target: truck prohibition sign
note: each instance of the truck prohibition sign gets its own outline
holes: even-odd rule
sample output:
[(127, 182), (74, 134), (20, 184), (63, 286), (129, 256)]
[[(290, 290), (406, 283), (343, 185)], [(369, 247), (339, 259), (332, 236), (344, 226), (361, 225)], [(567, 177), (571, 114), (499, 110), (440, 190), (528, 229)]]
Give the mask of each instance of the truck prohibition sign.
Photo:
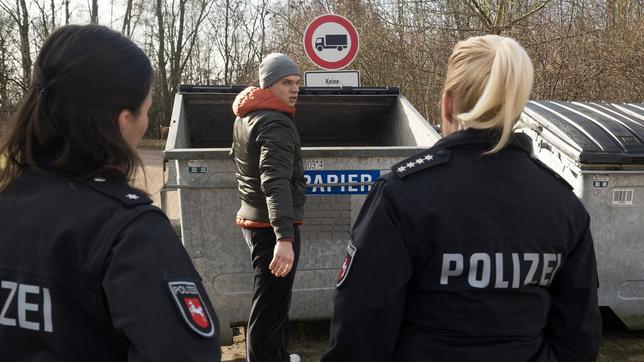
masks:
[(303, 38), (305, 52), (311, 61), (322, 69), (329, 70), (338, 70), (347, 67), (355, 58), (358, 52), (359, 44), (359, 37), (355, 26), (348, 20), (341, 16), (333, 14), (326, 14), (316, 18), (307, 26)]
[(347, 34), (328, 34), (323, 37), (317, 37), (315, 44), (317, 51), (322, 51), (325, 49), (336, 49), (339, 51), (341, 51), (348, 46), (347, 39)]

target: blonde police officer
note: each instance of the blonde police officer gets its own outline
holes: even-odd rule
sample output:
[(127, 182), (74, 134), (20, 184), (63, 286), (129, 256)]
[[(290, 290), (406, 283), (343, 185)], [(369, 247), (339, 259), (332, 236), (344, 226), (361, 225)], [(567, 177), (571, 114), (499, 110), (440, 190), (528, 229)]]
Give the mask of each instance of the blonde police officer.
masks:
[(449, 60), (442, 101), (442, 130), (445, 137), (430, 149), (398, 164), (375, 184), (354, 225), (346, 259), (339, 276), (332, 323), (330, 349), (322, 358), (322, 362), (429, 361), (594, 361), (599, 347), (601, 323), (597, 302), (596, 267), (588, 214), (569, 186), (541, 163), (531, 158), (530, 139), (512, 131), (530, 94), (533, 81), (532, 63), (523, 48), (511, 38), (489, 35), (467, 39), (457, 44)]

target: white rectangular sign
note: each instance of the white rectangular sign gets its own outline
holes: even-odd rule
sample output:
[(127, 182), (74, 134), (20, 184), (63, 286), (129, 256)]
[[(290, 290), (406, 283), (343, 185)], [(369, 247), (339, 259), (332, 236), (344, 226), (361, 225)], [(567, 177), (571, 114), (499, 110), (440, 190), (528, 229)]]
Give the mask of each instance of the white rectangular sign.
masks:
[(305, 72), (305, 87), (341, 87), (345, 86), (358, 87), (360, 86), (360, 77), (358, 71), (349, 70), (347, 71), (311, 71)]

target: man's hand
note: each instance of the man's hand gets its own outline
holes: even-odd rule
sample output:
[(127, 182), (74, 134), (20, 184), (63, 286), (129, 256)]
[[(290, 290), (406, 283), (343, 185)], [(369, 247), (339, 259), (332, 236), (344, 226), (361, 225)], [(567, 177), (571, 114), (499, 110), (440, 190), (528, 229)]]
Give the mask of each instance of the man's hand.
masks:
[(281, 239), (276, 242), (274, 249), (274, 253), (273, 258), (270, 264), (269, 263), (269, 268), (272, 274), (278, 277), (283, 277), (287, 275), (291, 270), (293, 265), (294, 259), (294, 254), (292, 244), (293, 241), (290, 239)]

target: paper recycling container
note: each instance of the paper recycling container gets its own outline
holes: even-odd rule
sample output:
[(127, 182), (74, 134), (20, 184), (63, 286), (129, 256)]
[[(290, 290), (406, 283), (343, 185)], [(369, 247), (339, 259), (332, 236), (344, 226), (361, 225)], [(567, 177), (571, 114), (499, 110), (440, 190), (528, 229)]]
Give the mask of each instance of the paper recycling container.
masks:
[[(394, 164), (432, 146), (441, 137), (396, 88), (344, 88), (301, 88), (294, 119), (301, 136), (303, 160), (307, 185), (307, 198), (304, 223), (301, 227), (302, 243), (300, 261), (295, 280), (290, 316), (292, 320), (313, 320), (331, 318), (332, 300), (337, 275), (345, 254), (351, 226), (374, 181)], [(246, 323), (249, 315), (253, 279), (249, 250), (234, 219), (240, 204), (235, 176), (235, 164), (229, 156), (234, 118), (231, 107), (235, 96), (245, 87), (237, 86), (220, 87), (183, 85), (175, 98), (169, 134), (164, 154), (166, 171), (164, 190), (178, 190), (181, 236), (184, 245), (204, 280), (204, 285), (214, 305), (222, 327), (222, 344), (232, 343), (232, 326)]]

